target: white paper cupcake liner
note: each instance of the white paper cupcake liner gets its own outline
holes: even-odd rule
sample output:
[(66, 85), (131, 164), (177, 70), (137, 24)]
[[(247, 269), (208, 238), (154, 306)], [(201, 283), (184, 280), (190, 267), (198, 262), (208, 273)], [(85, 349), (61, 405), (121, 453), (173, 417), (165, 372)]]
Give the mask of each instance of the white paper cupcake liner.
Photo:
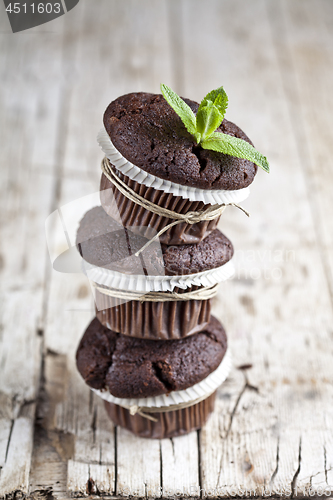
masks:
[(221, 282), (225, 281), (233, 276), (235, 271), (232, 259), (222, 266), (209, 270), (194, 274), (179, 276), (157, 276), (131, 275), (99, 267), (94, 266), (83, 260), (83, 271), (90, 280), (100, 285), (124, 291), (149, 292), (168, 291), (172, 291), (177, 287), (183, 289), (189, 288), (193, 286), (200, 286), (209, 287)]
[(112, 396), (108, 390), (100, 391), (102, 390), (92, 389), (98, 396), (107, 401), (118, 405), (127, 408), (134, 406), (148, 408), (157, 408), (166, 407), (178, 404), (194, 402), (199, 399), (204, 399), (210, 395), (225, 381), (229, 374), (232, 366), (232, 361), (229, 348), (228, 348), (224, 357), (217, 369), (200, 382), (187, 389), (179, 391), (173, 391), (166, 395), (144, 398), (119, 398)]
[(167, 193), (171, 193), (175, 196), (180, 196), (191, 201), (201, 201), (207, 204), (222, 204), (239, 203), (243, 201), (249, 196), (250, 192), (248, 187), (237, 190), (208, 190), (185, 186), (169, 181), (160, 178), (146, 172), (137, 166), (134, 165), (123, 157), (113, 144), (106, 130), (103, 127), (97, 135), (97, 140), (102, 150), (106, 156), (117, 169), (132, 180), (133, 180), (148, 187), (152, 187), (157, 190), (161, 190)]

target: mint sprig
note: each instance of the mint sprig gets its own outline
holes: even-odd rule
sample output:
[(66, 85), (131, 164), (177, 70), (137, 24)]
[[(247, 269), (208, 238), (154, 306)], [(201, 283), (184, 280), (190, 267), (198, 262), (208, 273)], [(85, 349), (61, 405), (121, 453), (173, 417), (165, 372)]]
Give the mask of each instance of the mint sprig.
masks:
[(269, 164), (266, 157), (264, 156), (246, 141), (232, 136), (214, 131), (219, 127), (223, 120), (228, 104), (228, 97), (222, 86), (208, 93), (200, 104), (196, 116), (188, 105), (174, 92), (167, 85), (161, 84), (161, 92), (168, 103), (174, 110), (181, 119), (187, 130), (195, 139), (198, 145), (205, 149), (212, 150), (235, 157), (246, 159), (253, 162), (267, 172), (269, 172)]

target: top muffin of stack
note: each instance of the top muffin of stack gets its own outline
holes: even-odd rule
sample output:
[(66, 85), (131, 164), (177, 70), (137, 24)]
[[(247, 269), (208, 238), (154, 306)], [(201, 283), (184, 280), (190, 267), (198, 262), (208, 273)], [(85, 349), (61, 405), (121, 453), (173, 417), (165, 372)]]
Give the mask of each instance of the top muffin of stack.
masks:
[[(180, 118), (167, 102), (163, 96), (146, 93), (133, 93), (118, 98), (109, 105), (104, 114), (104, 126), (112, 142), (116, 148), (126, 159), (142, 169), (147, 173), (162, 179), (185, 186), (210, 190), (237, 190), (245, 188), (251, 184), (257, 171), (257, 166), (251, 161), (205, 149), (198, 146), (195, 139), (186, 129)], [(241, 139), (252, 145), (251, 141), (239, 127), (231, 122), (224, 119), (216, 131)], [(198, 110), (199, 104), (189, 99), (183, 100), (195, 114)]]

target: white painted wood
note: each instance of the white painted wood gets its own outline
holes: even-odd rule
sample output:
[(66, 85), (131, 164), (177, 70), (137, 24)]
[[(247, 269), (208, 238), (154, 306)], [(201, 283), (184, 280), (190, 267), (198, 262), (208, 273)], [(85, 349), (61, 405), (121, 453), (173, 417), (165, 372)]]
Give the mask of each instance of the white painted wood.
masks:
[[(88, 3), (84, 7), (81, 20), (87, 36), (75, 38), (71, 48), (71, 57), (75, 58), (77, 71), (75, 90), (71, 92), (68, 110), (68, 135), (66, 141), (66, 153), (64, 157), (64, 179), (59, 205), (70, 202), (80, 197), (98, 191), (99, 185), (101, 152), (95, 138), (102, 124), (102, 114), (107, 104), (118, 95), (135, 90), (149, 90), (157, 92), (161, 77), (165, 74), (164, 80), (170, 80), (170, 64), (166, 18), (166, 2), (160, 2), (159, 6), (149, 1), (142, 4), (138, 10), (133, 1), (125, 5), (112, 1), (104, 9), (112, 9), (113, 17), (110, 30), (110, 18), (99, 9), (93, 11)], [(76, 372), (74, 360), (76, 346), (94, 312), (90, 289), (84, 276), (60, 275), (53, 273), (48, 305), (48, 324), (46, 334), (46, 344), (48, 349), (67, 356), (68, 382), (63, 398), (56, 406), (56, 428), (75, 435), (74, 463), (89, 463), (92, 478), (99, 491), (115, 492), (115, 478), (113, 428), (104, 412), (101, 402), (91, 399), (90, 392)], [(87, 479), (84, 472), (79, 480), (80, 465), (68, 467), (68, 486), (70, 494), (85, 491)], [(122, 491), (126, 485), (126, 478), (132, 475), (132, 462), (124, 460), (119, 470), (118, 490)], [(136, 477), (132, 485), (142, 487), (146, 469), (153, 474), (144, 462), (136, 460)], [(145, 451), (152, 461), (160, 461), (159, 448), (145, 441)], [(117, 448), (121, 458), (123, 449), (127, 454), (128, 440), (123, 441), (123, 434), (118, 432)], [(119, 16), (132, 35), (128, 38), (118, 20)], [(104, 32), (103, 40), (96, 38), (95, 32)], [(91, 427), (96, 411), (95, 434)], [(126, 36), (126, 45), (122, 42)], [(133, 17), (133, 10), (138, 13)], [(150, 481), (150, 474), (146, 482)]]
[(91, 486), (91, 493), (93, 494), (95, 493), (101, 495), (113, 495), (115, 488), (115, 482), (114, 467), (107, 465), (94, 464), (90, 464), (89, 469), (89, 475), (92, 479)]
[(136, 437), (126, 430), (121, 428), (117, 428), (117, 495), (122, 496), (132, 495), (135, 497), (160, 497), (161, 485), (160, 479), (161, 475), (160, 452), (160, 444), (158, 440), (150, 440)]
[(193, 432), (188, 435), (177, 438), (161, 440), (162, 474), (162, 482), (163, 486), (162, 497), (174, 496), (195, 497), (200, 496), (199, 475), (198, 437), (197, 432)]
[(0, 467), (3, 467), (6, 460), (7, 448), (10, 435), (12, 428), (12, 422), (7, 418), (1, 418), (0, 421)]
[[(272, 174), (268, 177), (259, 172), (247, 204), (253, 216), (249, 221), (236, 212), (225, 213), (220, 225), (235, 244), (239, 269), (236, 281), (224, 284), (215, 302), (214, 311), (227, 327), (236, 365), (251, 363), (254, 367), (247, 371), (250, 384), (258, 388), (258, 392), (246, 386), (244, 381), (233, 387), (234, 397), (218, 399), (219, 419), (216, 413), (202, 432), (203, 494), (214, 497), (212, 489), (216, 488), (221, 496), (228, 496), (233, 489), (241, 496), (260, 495), (277, 490), (285, 497), (294, 487), (294, 494), (309, 495), (311, 484), (318, 486), (325, 480), (325, 472), (323, 446), (329, 426), (323, 415), (330, 414), (329, 403), (332, 397), (330, 386), (322, 381), (330, 373), (332, 308), (321, 253), (314, 243), (316, 236), (313, 207), (309, 202), (307, 184), (294, 130), (295, 123), (290, 120), (288, 100), (283, 90), (284, 75), (276, 63), (276, 48), (272, 40), (265, 2), (243, 4), (242, 17), (236, 16), (237, 6), (236, 2), (209, 3), (220, 14), (212, 18), (205, 6), (194, 14), (188, 1), (184, 37), (188, 37), (191, 30), (201, 31), (185, 54), (188, 67), (190, 87), (204, 95), (206, 81), (216, 80), (215, 87), (223, 83), (228, 93), (228, 78), (232, 78), (231, 93), (237, 92), (241, 99), (232, 99), (227, 118), (242, 124), (259, 149), (270, 151)], [(196, 74), (192, 54), (202, 62), (201, 78)], [(215, 39), (215, 51), (211, 53), (204, 48), (210, 39)], [(217, 51), (220, 55), (218, 69), (213, 62)], [(224, 42), (228, 37), (233, 41), (228, 51)], [(218, 28), (226, 35), (218, 43)], [(226, 385), (221, 391), (222, 395), (229, 392)], [(299, 3), (291, 9), (303, 10)], [(259, 144), (263, 136), (270, 142)], [(266, 254), (258, 251), (258, 246), (267, 250)], [(317, 400), (321, 410), (316, 411)], [(316, 9), (312, 2), (307, 6)], [(299, 461), (300, 438), (302, 443)], [(292, 27), (289, 34), (293, 41)], [(252, 29), (258, 24), (259, 30)]]
[[(52, 24), (53, 33), (41, 35), (42, 27), (35, 29), (36, 34), (0, 35), (3, 75), (1, 127), (4, 146), (0, 173), (1, 273), (4, 289), (1, 302), (0, 373), (0, 493), (43, 491), (52, 486), (55, 498), (93, 494), (148, 496), (166, 496), (173, 490), (209, 498), (237, 495), (244, 497), (274, 492), (282, 496), (309, 496), (333, 485), (332, 396), (332, 314), (333, 266), (331, 209), (332, 61), (332, 4), (327, 0), (278, 0), (274, 2), (229, 0), (140, 1), (101, 0), (97, 10), (93, 2), (80, 2), (75, 10)], [(230, 99), (227, 117), (240, 125), (271, 161), (272, 174), (258, 173), (245, 206), (251, 213), (250, 220), (234, 208), (226, 211), (220, 225), (236, 246), (237, 279), (224, 284), (214, 302), (214, 312), (227, 327), (235, 365), (230, 377), (218, 393), (217, 408), (199, 435), (160, 441), (139, 439), (120, 429), (115, 430), (101, 403), (86, 387), (75, 369), (75, 348), (93, 313), (91, 292), (84, 276), (52, 272), (49, 265), (43, 289), (45, 264), (44, 220), (54, 208), (98, 190), (100, 153), (95, 140), (106, 105), (118, 95), (135, 90), (158, 91), (161, 80), (182, 94), (200, 100), (209, 89), (224, 84)], [(32, 453), (35, 407), (38, 400), (38, 420)], [(58, 250), (63, 243), (54, 235)], [(245, 372), (236, 367), (251, 364)], [(38, 386), (43, 365), (43, 384)]]
[[(0, 346), (0, 412), (3, 419), (2, 426), (0, 490), (0, 495), (29, 492), (29, 477), (35, 420), (36, 401), (38, 396), (41, 366), (44, 273), (46, 255), (44, 234), (44, 221), (48, 213), (53, 195), (53, 171), (55, 152), (57, 123), (54, 114), (58, 106), (60, 92), (57, 86), (52, 85), (52, 69), (57, 73), (57, 59), (47, 58), (47, 52), (59, 49), (59, 38), (46, 35), (43, 41), (44, 55), (39, 49), (41, 39), (37, 28), (34, 34), (17, 36), (5, 33), (0, 35), (3, 50), (1, 54), (2, 83), (1, 96), (2, 108), (0, 125), (2, 141), (0, 197), (1, 243), (1, 302), (0, 319), (1, 323)], [(44, 153), (47, 145), (47, 157), (42, 159), (40, 155)], [(35, 92), (41, 81), (44, 74), (43, 85)]]
[(142, 0), (139, 7), (136, 0), (129, 0), (123, 3), (118, 0), (103, 0), (99, 9), (92, 8), (91, 3), (85, 1), (81, 28), (84, 32), (84, 36), (80, 36), (80, 32), (76, 32), (76, 74), (72, 81), (76, 88), (73, 92), (69, 112), (68, 135), (65, 163), (65, 170), (93, 180), (94, 188), (99, 185), (100, 170), (100, 162), (103, 156), (96, 140), (97, 133), (103, 125), (103, 113), (109, 103), (120, 95), (138, 91), (159, 92), (160, 81), (170, 81), (172, 74), (169, 43), (168, 20), (168, 1), (160, 0), (156, 3), (151, 0)]
[(15, 420), (12, 431), (6, 462), (1, 474), (0, 481), (0, 492), (2, 496), (7, 495), (17, 490), (27, 493), (29, 481), (30, 465), (33, 442), (33, 419), (29, 419), (24, 417), (20, 417)]
[(68, 492), (75, 492), (75, 496), (88, 496), (87, 483), (89, 479), (89, 464), (80, 462), (72, 461), (74, 460), (68, 460), (68, 471), (67, 488)]
[[(41, 363), (41, 348), (42, 340), (40, 335), (43, 310), (43, 279), (46, 253), (43, 232), (43, 226), (52, 190), (52, 176), (38, 175), (30, 163), (31, 145), (24, 139), (26, 118), (30, 113), (22, 112), (21, 118), (22, 124), (16, 131), (26, 156), (25, 162), (18, 158), (16, 164), (16, 169), (11, 169), (9, 162), (7, 176), (7, 188), (1, 203), (2, 226), (1, 233), (2, 249), (1, 253), (2, 261), (1, 317), (2, 333), (0, 341), (1, 375), (0, 379), (1, 405), (1, 415), (11, 420), (16, 419), (25, 406), (35, 402), (38, 394)], [(30, 430), (27, 436), (31, 441), (29, 446), (25, 442), (21, 451), (27, 455), (19, 460), (27, 465), (15, 475), (12, 469), (14, 462), (11, 446), (16, 451), (18, 446), (12, 436), (8, 446), (7, 460), (1, 472), (1, 490), (7, 491), (7, 483), (14, 490), (28, 492), (29, 482), (29, 466), (31, 459), (34, 419), (33, 412), (26, 420), (30, 419)]]

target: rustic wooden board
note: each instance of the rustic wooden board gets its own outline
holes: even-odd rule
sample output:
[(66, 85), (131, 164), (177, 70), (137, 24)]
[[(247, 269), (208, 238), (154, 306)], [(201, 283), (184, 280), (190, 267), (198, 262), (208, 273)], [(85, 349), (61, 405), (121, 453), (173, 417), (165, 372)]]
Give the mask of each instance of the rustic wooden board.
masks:
[[(4, 83), (1, 95), (4, 111), (0, 116), (4, 145), (1, 175), (1, 271), (2, 284), (0, 349), (0, 497), (20, 492), (61, 498), (92, 495), (166, 498), (175, 495), (207, 498), (232, 496), (247, 497), (271, 494), (299, 497), (333, 491), (332, 332), (333, 262), (331, 208), (332, 171), (330, 164), (332, 133), (333, 6), (329, 0), (264, 1), (220, 0), (140, 0), (102, 0), (97, 4), (83, 0), (74, 10), (50, 24), (50, 33), (43, 26), (19, 35), (0, 33), (1, 55)], [(44, 220), (53, 210), (98, 191), (100, 154), (95, 138), (105, 106), (118, 95), (135, 90), (157, 91), (162, 80), (181, 94), (200, 100), (208, 89), (224, 84), (230, 99), (227, 117), (239, 124), (270, 159), (272, 171), (269, 176), (260, 171), (244, 205), (252, 213), (249, 220), (238, 209), (227, 209), (220, 226), (235, 244), (237, 272), (235, 279), (222, 285), (213, 310), (227, 328), (235, 366), (227, 382), (218, 391), (217, 408), (205, 428), (182, 438), (158, 441), (138, 439), (109, 422), (101, 401), (87, 389), (75, 369), (75, 348), (94, 311), (90, 286), (82, 274), (62, 274), (52, 271), (44, 241)], [(51, 222), (52, 248), (58, 253), (68, 245), (55, 216)], [(74, 236), (68, 224), (71, 245)], [(68, 223), (66, 208), (61, 213)]]
[[(48, 67), (47, 51), (56, 52), (60, 49), (58, 41), (46, 35), (44, 39), (45, 53), (39, 52), (40, 57), (34, 57), (34, 51), (40, 39), (37, 32), (29, 37), (15, 37), (6, 33), (2, 35), (2, 70), (3, 76), (1, 126), (1, 132), (3, 140), (1, 178), (1, 315), (0, 356), (1, 374), (0, 381), (1, 455), (0, 491), (2, 495), (9, 494), (15, 491), (29, 492), (29, 479), (35, 420), (35, 412), (38, 395), (42, 361), (43, 327), (46, 253), (45, 248), (44, 221), (50, 210), (54, 192), (54, 173), (57, 124), (55, 120), (59, 103), (59, 86), (49, 85), (53, 75), (48, 74), (43, 83), (43, 91), (36, 92), (36, 82)], [(57, 72), (57, 60), (52, 62)], [(37, 164), (36, 157), (40, 158), (41, 164)], [(49, 150), (46, 154), (45, 144)]]

